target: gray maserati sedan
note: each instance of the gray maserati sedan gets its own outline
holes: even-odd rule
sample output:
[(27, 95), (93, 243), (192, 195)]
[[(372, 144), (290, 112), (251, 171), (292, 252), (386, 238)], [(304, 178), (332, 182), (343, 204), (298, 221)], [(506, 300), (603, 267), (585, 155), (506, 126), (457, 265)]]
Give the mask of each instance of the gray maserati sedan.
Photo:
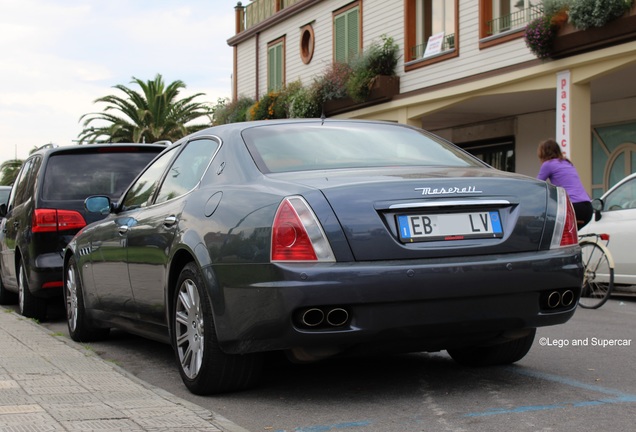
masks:
[(117, 203), (105, 196), (89, 196), (84, 206), (106, 217), (81, 229), (65, 250), (64, 285), (68, 327), (72, 339), (83, 342), (105, 337), (113, 327), (171, 344), (183, 382), (192, 393), (208, 394), (248, 388), (258, 381), (265, 352), (282, 351), (293, 361), (310, 362), (336, 356), (388, 353), (447, 351), (454, 360), (468, 366), (510, 364), (523, 358), (532, 346), (536, 328), (568, 322), (577, 307), (583, 273), (573, 209), (564, 190), (525, 176), (496, 170), (452, 144), (422, 130), (399, 124), (369, 121), (310, 119), (249, 122), (212, 127), (183, 138), (156, 157), (126, 190)]

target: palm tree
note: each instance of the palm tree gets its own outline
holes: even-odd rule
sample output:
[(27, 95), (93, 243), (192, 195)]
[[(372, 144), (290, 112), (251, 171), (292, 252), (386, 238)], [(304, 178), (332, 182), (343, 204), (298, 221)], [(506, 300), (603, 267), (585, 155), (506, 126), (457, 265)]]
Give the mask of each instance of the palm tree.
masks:
[[(14, 159), (8, 160), (0, 164), (0, 185), (12, 185), (15, 181), (18, 174), (24, 162), (24, 160), (19, 159)], [(30, 155), (39, 150), (44, 148), (51, 147), (56, 145), (52, 143), (49, 143), (39, 147), (35, 146), (29, 151), (29, 155)]]
[[(112, 142), (154, 142), (164, 140), (175, 141), (191, 133), (211, 126), (211, 108), (206, 104), (192, 101), (204, 93), (200, 93), (177, 100), (180, 90), (187, 87), (180, 79), (165, 86), (161, 75), (157, 74), (154, 80), (145, 82), (134, 77), (132, 83), (138, 84), (142, 90), (142, 94), (123, 85), (117, 85), (113, 87), (123, 92), (127, 98), (111, 95), (98, 98), (94, 102), (103, 102), (108, 104), (103, 113), (89, 113), (80, 117), (84, 128), (78, 137), (79, 143)], [(206, 116), (209, 120), (204, 124), (187, 125), (189, 122)]]
[(0, 185), (11, 185), (13, 184), (22, 165), (24, 161), (17, 159), (14, 159), (3, 162), (0, 166)]

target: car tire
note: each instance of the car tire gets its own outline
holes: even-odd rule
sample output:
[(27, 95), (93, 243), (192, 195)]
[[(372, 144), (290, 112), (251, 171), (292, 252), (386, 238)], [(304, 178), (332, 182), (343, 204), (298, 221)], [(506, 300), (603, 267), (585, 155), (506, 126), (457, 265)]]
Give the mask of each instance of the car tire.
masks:
[(47, 303), (45, 299), (34, 296), (31, 292), (28, 284), (28, 280), (25, 268), (21, 259), (18, 265), (18, 302), (20, 314), (26, 317), (41, 321), (45, 320), (47, 311)]
[(75, 258), (71, 257), (65, 267), (64, 294), (66, 317), (69, 334), (72, 340), (79, 342), (88, 342), (105, 339), (111, 330), (108, 328), (101, 328), (93, 326), (87, 316), (84, 302), (83, 289)]
[(219, 346), (213, 319), (211, 303), (200, 272), (196, 264), (191, 262), (184, 267), (179, 276), (174, 294), (171, 315), (172, 330), (171, 335), (180, 374), (185, 385), (194, 394), (205, 395), (239, 390), (251, 387), (259, 380), (263, 359), (261, 354), (252, 354), (234, 355), (224, 353)]
[(12, 305), (18, 303), (18, 296), (17, 294), (6, 289), (3, 284), (1, 278), (0, 279), (0, 305)]
[(528, 353), (533, 343), (536, 332), (536, 329), (532, 329), (530, 333), (524, 337), (503, 343), (494, 345), (480, 346), (452, 349), (446, 350), (457, 363), (467, 366), (479, 367), (510, 364), (520, 360)]

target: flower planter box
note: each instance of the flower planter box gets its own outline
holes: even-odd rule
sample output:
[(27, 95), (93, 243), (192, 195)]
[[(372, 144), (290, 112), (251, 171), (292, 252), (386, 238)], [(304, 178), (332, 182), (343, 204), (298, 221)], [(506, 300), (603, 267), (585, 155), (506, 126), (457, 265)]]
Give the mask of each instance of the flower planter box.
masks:
[(391, 100), (395, 95), (399, 94), (399, 76), (386, 76), (382, 75), (375, 78), (370, 91), (369, 97), (365, 101), (357, 102), (349, 97), (325, 101), (323, 105), (323, 111), (325, 115), (329, 116), (385, 102)]
[(556, 59), (570, 56), (590, 51), (631, 41), (636, 40), (636, 3), (623, 17), (609, 22), (602, 27), (589, 28), (585, 30), (579, 30), (575, 28), (569, 23), (564, 24), (557, 34), (550, 57)]

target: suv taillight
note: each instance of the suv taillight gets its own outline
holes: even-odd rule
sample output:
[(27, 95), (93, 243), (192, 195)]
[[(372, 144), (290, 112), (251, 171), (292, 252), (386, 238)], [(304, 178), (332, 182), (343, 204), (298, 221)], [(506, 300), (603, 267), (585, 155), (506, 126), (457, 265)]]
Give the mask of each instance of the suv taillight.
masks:
[(50, 232), (72, 230), (78, 230), (87, 225), (86, 222), (80, 213), (76, 211), (51, 209), (36, 209), (33, 215), (32, 232)]

